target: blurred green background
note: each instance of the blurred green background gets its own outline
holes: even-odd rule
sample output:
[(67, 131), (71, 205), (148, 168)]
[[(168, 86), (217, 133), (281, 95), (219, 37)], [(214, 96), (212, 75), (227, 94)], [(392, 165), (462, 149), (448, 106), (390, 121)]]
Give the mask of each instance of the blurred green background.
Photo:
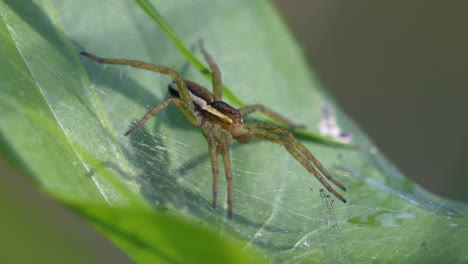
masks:
[(310, 63), (324, 85), (334, 96), (346, 113), (352, 117), (374, 141), (380, 149), (406, 176), (432, 192), (450, 198), (467, 202), (468, 166), (468, 31), (468, 1), (362, 1), (296, 0), (292, 1), (276, 0), (277, 4), (309, 59)]
[[(274, 0), (277, 6), (297, 38), (316, 73), (341, 106), (364, 130), (405, 175), (432, 192), (454, 199), (468, 202), (468, 194), (464, 189), (468, 182), (468, 89), (468, 35), (466, 31), (468, 24), (466, 13), (468, 2), (412, 1), (393, 1), (379, 2), (369, 1), (291, 0)], [(0, 186), (0, 199), (3, 212), (0, 218), (0, 263), (132, 263), (127, 257), (112, 245), (87, 223), (78, 217), (70, 210), (56, 203), (35, 189), (33, 184), (19, 174), (3, 157), (0, 162), (2, 178)]]

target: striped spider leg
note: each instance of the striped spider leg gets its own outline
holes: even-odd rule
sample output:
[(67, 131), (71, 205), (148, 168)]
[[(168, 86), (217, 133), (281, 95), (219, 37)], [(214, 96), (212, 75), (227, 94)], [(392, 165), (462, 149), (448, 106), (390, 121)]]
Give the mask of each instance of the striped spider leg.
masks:
[(227, 194), (228, 216), (232, 219), (233, 211), (233, 180), (229, 147), (234, 139), (241, 143), (247, 143), (253, 138), (264, 139), (284, 146), (288, 152), (319, 180), (324, 187), (342, 201), (346, 203), (345, 199), (328, 184), (327, 179), (345, 192), (345, 187), (331, 176), (330, 174), (308, 149), (285, 128), (267, 122), (254, 122), (244, 123), (243, 118), (254, 112), (259, 111), (285, 125), (293, 128), (302, 127), (290, 121), (281, 115), (261, 105), (250, 105), (237, 109), (222, 101), (222, 88), (221, 71), (210, 55), (205, 49), (201, 41), (200, 48), (212, 72), (213, 94), (198, 84), (185, 80), (175, 71), (167, 67), (134, 60), (101, 58), (86, 52), (81, 52), (81, 54), (100, 63), (119, 64), (128, 65), (169, 75), (173, 78), (173, 82), (169, 84), (168, 89), (173, 97), (165, 100), (148, 111), (138, 123), (124, 135), (130, 135), (142, 127), (150, 117), (172, 104), (176, 105), (187, 119), (194, 125), (201, 128), (202, 132), (208, 143), (213, 178), (212, 191), (213, 196), (212, 207), (216, 208), (217, 202), (219, 169), (218, 168), (218, 155), (222, 156), (227, 184)]

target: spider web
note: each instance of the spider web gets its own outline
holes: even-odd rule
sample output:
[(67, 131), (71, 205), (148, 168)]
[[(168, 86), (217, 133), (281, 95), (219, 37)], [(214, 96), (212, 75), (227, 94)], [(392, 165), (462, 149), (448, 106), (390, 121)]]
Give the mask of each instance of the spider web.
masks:
[[(255, 142), (251, 144), (233, 146), (232, 157), (234, 180), (234, 220), (226, 219), (225, 182), (221, 178), (219, 200), (220, 208), (213, 212), (211, 208), (211, 170), (205, 143), (202, 138), (200, 144), (172, 139), (170, 144), (153, 146), (142, 144), (146, 151), (136, 153), (136, 157), (143, 160), (151, 168), (166, 168), (153, 170), (148, 174), (142, 174), (141, 186), (147, 186), (143, 192), (156, 204), (170, 211), (182, 211), (184, 215), (202, 219), (207, 222), (222, 222), (221, 229), (230, 232), (237, 232), (246, 239), (245, 248), (258, 247), (270, 250), (276, 263), (307, 263), (312, 260), (324, 259), (329, 263), (351, 263), (351, 259), (360, 259), (360, 262), (387, 261), (389, 252), (401, 250), (399, 242), (408, 241), (407, 234), (427, 234), (418, 236), (418, 244), (406, 253), (400, 261), (405, 262), (433, 250), (450, 230), (460, 225), (459, 213), (439, 202), (374, 181), (369, 184), (369, 177), (360, 174), (353, 177), (349, 175), (357, 172), (343, 169), (342, 174), (348, 175), (347, 183), (354, 181), (360, 190), (358, 195), (348, 194), (350, 205), (344, 205), (339, 201), (319, 190), (321, 186), (292, 158), (280, 147), (267, 142)], [(269, 153), (279, 153), (274, 165), (259, 167), (262, 163), (260, 152)], [(380, 200), (372, 205), (365, 202), (360, 205), (355, 205), (353, 199), (368, 199), (359, 195), (364, 192)], [(153, 142), (160, 142), (164, 137), (160, 134), (145, 132), (144, 137)], [(356, 255), (355, 244), (365, 244), (367, 248), (372, 248), (372, 243), (376, 245), (374, 250), (369, 249)], [(255, 160), (247, 158), (252, 154), (252, 147), (256, 151)], [(421, 226), (421, 222), (431, 221), (431, 226)], [(190, 137), (200, 136), (191, 130)], [(438, 235), (433, 234), (433, 228), (442, 233)], [(162, 158), (161, 151), (171, 158)], [(365, 235), (349, 235), (363, 232)], [(167, 177), (154, 176), (159, 173)], [(438, 254), (428, 254), (433, 258)], [(458, 247), (464, 247), (461, 241)], [(334, 173), (338, 178), (340, 173)]]
[[(293, 158), (281, 146), (257, 140), (245, 145), (234, 144), (231, 151), (234, 182), (234, 220), (226, 219), (225, 184), (222, 165), (220, 163), (220, 189), (218, 200), (219, 207), (213, 211), (211, 207), (211, 169), (206, 142), (198, 129), (190, 125), (174, 106), (163, 111), (128, 140), (129, 163), (134, 164), (135, 178), (142, 194), (151, 204), (170, 213), (183, 215), (190, 218), (202, 219), (206, 223), (217, 223), (221, 232), (236, 233), (246, 240), (244, 248), (259, 248), (268, 251), (273, 263), (307, 263), (324, 260), (328, 263), (363, 263), (377, 261), (387, 262), (399, 258), (401, 262), (411, 262), (424, 256), (433, 259), (443, 254), (433, 252), (452, 229), (462, 225), (460, 214), (435, 197), (431, 196), (416, 188), (416, 193), (401, 175), (382, 179), (382, 174), (390, 175), (398, 172), (381, 157), (377, 157), (373, 147), (368, 147), (369, 165), (362, 166), (364, 172), (373, 171), (371, 166), (379, 167), (372, 175), (380, 181), (351, 169), (328, 166), (337, 178), (344, 182), (350, 191), (344, 194), (350, 202), (347, 206), (319, 189), (323, 187)], [(334, 156), (332, 164), (340, 164), (352, 167), (354, 150), (340, 150), (311, 144), (317, 155)], [(126, 110), (118, 110), (120, 104), (114, 103), (112, 108), (107, 110), (117, 116), (119, 123), (126, 119)], [(408, 243), (408, 234), (413, 234), (412, 244), (403, 255), (392, 256), (393, 252), (402, 250), (401, 243)], [(112, 88), (101, 88), (102, 100), (115, 100), (116, 96), (111, 96)], [(140, 108), (140, 114), (133, 118), (133, 125), (146, 110)], [(461, 250), (465, 246), (460, 241), (453, 248)], [(165, 82), (164, 78), (156, 77), (156, 81)], [(116, 70), (105, 68), (104, 72)], [(434, 235), (434, 229), (441, 233)], [(146, 109), (152, 106), (146, 103)]]
[[(134, 180), (139, 187), (141, 193), (151, 204), (168, 212), (202, 220), (206, 225), (217, 224), (221, 233), (235, 233), (245, 239), (245, 248), (256, 248), (265, 251), (273, 263), (306, 263), (326, 261), (330, 263), (406, 262), (423, 259), (430, 260), (452, 256), (453, 263), (461, 261), (460, 254), (465, 248), (463, 240), (452, 242), (449, 254), (440, 249), (454, 228), (460, 228), (464, 222), (458, 218), (438, 214), (430, 208), (419, 208), (413, 204), (418, 201), (417, 196), (407, 196), (405, 201), (393, 193), (380, 189), (357, 177), (345, 176), (335, 172), (335, 177), (344, 182), (350, 191), (345, 194), (350, 204), (345, 205), (328, 197), (319, 191), (322, 187), (303, 167), (280, 146), (268, 142), (256, 141), (244, 145), (234, 144), (232, 148), (232, 162), (234, 182), (234, 220), (226, 219), (225, 185), (221, 163), (218, 207), (214, 212), (211, 207), (211, 171), (206, 142), (199, 130), (190, 125), (175, 107), (168, 107), (147, 124), (143, 130), (122, 141), (128, 153), (127, 157), (134, 173)], [(165, 88), (171, 79), (167, 77), (127, 68), (105, 66), (87, 62), (91, 69), (90, 74), (96, 77), (97, 89), (106, 112), (115, 119), (112, 126), (118, 131), (124, 132), (131, 126), (129, 122), (138, 120), (151, 107), (168, 96)], [(391, 190), (399, 190), (403, 193), (413, 193), (415, 187), (390, 166), (377, 162), (385, 159), (378, 153), (368, 152), (375, 147), (362, 138), (362, 133), (341, 118), (345, 130), (357, 135), (356, 143), (362, 146), (362, 151), (339, 149), (308, 143), (307, 147), (329, 168), (337, 164), (380, 182)], [(158, 57), (153, 61), (183, 70), (185, 63), (168, 61), (160, 50), (154, 52), (152, 47), (147, 46), (142, 49), (145, 58)], [(120, 43), (150, 35), (152, 30), (122, 39), (118, 34), (132, 31), (120, 28), (113, 34), (105, 33), (109, 38)], [(121, 47), (106, 47), (108, 54), (121, 54)], [(199, 75), (189, 66), (184, 75), (197, 79)], [(425, 199), (440, 199), (421, 192)], [(87, 45), (100, 46), (98, 40)], [(153, 83), (154, 87), (148, 89), (145, 83)], [(274, 84), (264, 83), (261, 87), (270, 87)], [(314, 116), (319, 115), (319, 111), (307, 114)], [(168, 49), (165, 43), (160, 49)], [(259, 91), (251, 91), (253, 97)], [(317, 123), (308, 126), (317, 127)], [(285, 82), (276, 80), (280, 84)]]

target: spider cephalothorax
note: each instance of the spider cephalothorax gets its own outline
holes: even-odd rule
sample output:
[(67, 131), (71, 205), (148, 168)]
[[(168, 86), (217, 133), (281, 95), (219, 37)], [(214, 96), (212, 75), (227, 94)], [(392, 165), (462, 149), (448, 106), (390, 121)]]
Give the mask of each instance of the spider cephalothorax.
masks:
[(217, 205), (218, 182), (218, 154), (222, 155), (227, 185), (228, 216), (232, 218), (232, 207), (233, 195), (232, 174), (229, 147), (234, 139), (241, 143), (248, 143), (253, 137), (268, 140), (281, 145), (325, 186), (327, 190), (334, 194), (337, 198), (346, 203), (345, 199), (331, 187), (326, 178), (344, 191), (347, 190), (342, 184), (335, 180), (323, 166), (302, 143), (293, 136), (287, 129), (274, 124), (263, 122), (254, 122), (244, 123), (243, 118), (255, 111), (259, 111), (272, 118), (290, 127), (302, 127), (261, 105), (250, 105), (237, 109), (222, 101), (222, 91), (221, 72), (216, 64), (200, 42), (201, 50), (212, 71), (213, 87), (213, 94), (198, 84), (185, 80), (175, 71), (167, 67), (134, 60), (100, 58), (86, 52), (81, 52), (81, 54), (101, 63), (123, 64), (171, 75), (174, 81), (168, 86), (169, 91), (173, 97), (167, 99), (149, 110), (139, 123), (124, 135), (129, 135), (142, 127), (149, 118), (171, 104), (175, 104), (192, 124), (202, 129), (203, 134), (207, 140), (212, 167), (213, 181), (213, 209)]

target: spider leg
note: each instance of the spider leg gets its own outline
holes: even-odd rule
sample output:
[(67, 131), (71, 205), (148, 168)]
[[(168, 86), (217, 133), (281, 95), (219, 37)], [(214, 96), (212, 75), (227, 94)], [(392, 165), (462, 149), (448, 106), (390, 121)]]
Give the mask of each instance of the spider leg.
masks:
[(189, 91), (182, 77), (174, 70), (164, 66), (156, 65), (136, 60), (116, 59), (111, 59), (101, 58), (89, 53), (83, 51), (79, 53), (91, 59), (92, 59), (101, 63), (114, 64), (119, 64), (132, 66), (137, 68), (141, 68), (165, 74), (170, 75), (177, 84), (178, 90), (180, 97), (189, 107), (193, 109), (194, 105)]
[(131, 129), (127, 132), (126, 131), (125, 136), (127, 136), (133, 133), (138, 130), (146, 123), (149, 118), (157, 113), (171, 104), (176, 104), (178, 107), (182, 112), (187, 119), (193, 124), (197, 126), (199, 126), (200, 120), (199, 122), (200, 119), (190, 107), (186, 105), (184, 101), (179, 98), (174, 97), (167, 99), (157, 105), (148, 111), (145, 115), (138, 123), (138, 124)]
[(213, 195), (212, 205), (213, 209), (215, 209), (217, 204), (218, 188), (218, 179), (219, 171), (217, 159), (217, 153), (216, 138), (212, 131), (213, 131), (212, 126), (210, 123), (206, 122), (201, 127), (204, 135), (207, 140), (210, 154), (211, 163), (213, 179), (213, 187), (212, 191)]
[[(253, 133), (254, 137), (271, 141), (275, 143), (283, 145), (292, 156), (297, 160), (311, 173), (318, 179), (325, 188), (343, 202), (346, 203), (346, 199), (333, 189), (331, 186), (316, 169), (312, 166), (311, 162), (331, 181), (343, 190), (347, 190), (340, 183), (333, 179), (329, 173), (325, 174), (324, 171), (326, 171), (324, 168), (306, 148), (286, 130), (282, 131), (285, 128), (277, 127), (276, 125), (265, 123), (256, 122), (247, 124)], [(274, 133), (280, 133), (284, 135), (286, 139), (279, 136)], [(317, 166), (318, 163), (321, 166)]]
[(215, 99), (219, 101), (222, 100), (222, 87), (221, 72), (218, 66), (214, 61), (210, 54), (205, 50), (204, 44), (202, 40), (200, 40), (199, 44), (206, 61), (207, 61), (212, 72), (212, 78), (213, 92)]
[(227, 195), (228, 213), (228, 217), (232, 219), (233, 211), (233, 183), (231, 163), (230, 156), (229, 147), (232, 142), (232, 136), (229, 132), (225, 130), (219, 125), (216, 124), (212, 126), (212, 130), (218, 144), (218, 148), (217, 149), (221, 155), (223, 159), (223, 163), (224, 167), (226, 180), (227, 184)]
[(262, 105), (256, 104), (254, 105), (248, 105), (243, 107), (239, 109), (241, 112), (242, 117), (244, 117), (256, 111), (259, 111), (272, 118), (275, 120), (280, 122), (290, 127), (295, 128), (304, 128), (305, 126), (297, 124), (291, 121), (279, 114), (269, 109)]
[(227, 196), (228, 210), (228, 214), (229, 218), (232, 218), (233, 212), (233, 184), (232, 173), (230, 156), (229, 147), (226, 143), (222, 143), (222, 148), (221, 154), (223, 158), (224, 167), (227, 184)]
[(321, 171), (326, 178), (332, 182), (337, 186), (344, 191), (347, 189), (339, 182), (331, 176), (331, 175), (325, 168), (305, 146), (286, 129), (270, 123), (255, 122), (259, 126), (269, 131), (282, 134), (285, 138), (295, 146), (301, 153)]

